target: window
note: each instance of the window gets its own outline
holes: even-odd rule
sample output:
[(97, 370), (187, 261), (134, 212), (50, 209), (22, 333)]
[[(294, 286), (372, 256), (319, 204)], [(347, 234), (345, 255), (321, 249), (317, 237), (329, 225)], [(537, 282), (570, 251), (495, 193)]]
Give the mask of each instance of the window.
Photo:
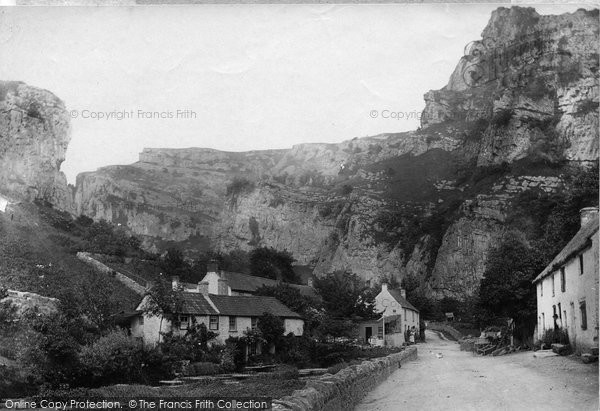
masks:
[(140, 316), (139, 319), (139, 325), (144, 325), (144, 316)]
[(179, 318), (179, 328), (182, 329), (188, 329), (189, 321), (189, 317), (186, 315), (180, 315)]
[(585, 299), (584, 301), (580, 301), (579, 306), (580, 304), (581, 322), (581, 328), (582, 330), (586, 330), (587, 328), (587, 319), (586, 304)]
[(580, 274), (581, 276), (584, 272), (584, 267), (583, 254), (580, 254), (579, 257), (579, 264)]
[(543, 278), (540, 282), (540, 296), (543, 297), (543, 285), (544, 281)]
[(251, 327), (253, 330), (257, 329), (257, 322), (258, 318), (256, 317), (251, 317)]
[(412, 311), (412, 320), (414, 323), (415, 319), (415, 313), (416, 312)]
[(555, 273), (553, 273), (552, 278), (552, 296), (555, 296)]
[(562, 316), (561, 303), (558, 303), (558, 311), (559, 323), (562, 328)]
[(546, 314), (542, 313), (542, 329), (545, 330), (545, 315)]
[(219, 329), (219, 325), (218, 316), (209, 316), (209, 329), (212, 330), (217, 330)]
[(561, 267), (560, 272), (561, 290), (563, 292), (565, 292), (566, 287), (565, 274), (565, 267)]
[(566, 310), (563, 311), (563, 315), (564, 327), (566, 328), (568, 327), (567, 320), (567, 315)]
[(229, 331), (237, 331), (237, 324), (236, 317), (234, 316), (229, 316)]
[(378, 339), (382, 339), (383, 337), (383, 328), (382, 326), (378, 326), (378, 331), (377, 335)]

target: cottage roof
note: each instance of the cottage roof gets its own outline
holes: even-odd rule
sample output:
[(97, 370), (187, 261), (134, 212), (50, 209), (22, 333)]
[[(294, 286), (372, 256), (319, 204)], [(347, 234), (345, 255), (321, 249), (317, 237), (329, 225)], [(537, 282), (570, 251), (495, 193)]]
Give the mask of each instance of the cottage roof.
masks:
[(388, 291), (392, 296), (403, 308), (407, 308), (417, 312), (419, 312), (419, 310), (414, 307), (410, 302), (403, 297), (400, 290), (398, 289), (388, 289)]
[(236, 316), (261, 316), (266, 312), (279, 317), (294, 318), (301, 318), (301, 316), (290, 309), (274, 297), (258, 296), (236, 296), (214, 295), (209, 295), (209, 297), (216, 307), (221, 315)]
[(206, 296), (200, 293), (180, 292), (178, 297), (180, 298), (181, 302), (181, 313), (184, 314), (209, 315), (215, 315), (219, 313), (216, 311), (208, 300)]
[[(221, 278), (227, 280), (229, 286), (232, 290), (244, 292), (254, 292), (263, 286), (273, 287), (278, 285), (279, 281), (271, 279), (234, 272), (222, 271), (218, 274)], [(290, 286), (299, 290), (302, 295), (313, 297), (317, 297), (315, 290), (311, 287), (306, 285), (288, 284)]]
[(580, 229), (571, 240), (557, 255), (548, 265), (532, 282), (536, 283), (549, 275), (581, 251), (589, 246), (591, 243), (590, 239), (599, 230), (599, 218), (596, 216)]
[(256, 316), (260, 316), (267, 312), (279, 317), (292, 318), (301, 318), (301, 316), (290, 309), (274, 297), (258, 296), (240, 296), (218, 295), (186, 292), (183, 291), (178, 293), (178, 297), (181, 303), (181, 307), (178, 311), (182, 314), (197, 315), (213, 315), (244, 316), (249, 317)]

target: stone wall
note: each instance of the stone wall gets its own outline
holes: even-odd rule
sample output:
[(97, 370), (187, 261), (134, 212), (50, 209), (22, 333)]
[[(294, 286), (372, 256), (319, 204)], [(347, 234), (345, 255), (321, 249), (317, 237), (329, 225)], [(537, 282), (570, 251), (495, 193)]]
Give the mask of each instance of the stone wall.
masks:
[(127, 287), (135, 292), (140, 295), (144, 295), (146, 291), (145, 287), (139, 284), (127, 276), (121, 273), (114, 270), (97, 260), (91, 257), (89, 253), (83, 252), (78, 252), (77, 257), (81, 260), (95, 268), (99, 272), (109, 275), (114, 275), (115, 278)]
[(454, 328), (449, 324), (433, 322), (427, 322), (427, 329), (438, 331), (440, 331), (447, 335), (451, 336), (453, 338), (457, 341), (463, 337), (462, 333)]
[(386, 379), (404, 363), (417, 358), (417, 349), (414, 345), (401, 352), (384, 357), (362, 362), (361, 364), (348, 367), (339, 371), (336, 375), (327, 374), (315, 379), (308, 380), (304, 389), (295, 391), (292, 395), (273, 401), (273, 410), (282, 411), (319, 411), (323, 410), (332, 411), (344, 411), (353, 409), (371, 390)]

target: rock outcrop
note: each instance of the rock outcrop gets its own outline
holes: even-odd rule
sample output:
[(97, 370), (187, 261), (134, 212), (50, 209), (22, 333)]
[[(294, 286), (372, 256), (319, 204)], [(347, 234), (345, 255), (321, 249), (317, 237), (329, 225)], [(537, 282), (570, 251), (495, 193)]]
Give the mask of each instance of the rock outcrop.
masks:
[(70, 123), (69, 116), (62, 101), (50, 92), (29, 86), (23, 83), (0, 81), (0, 193), (10, 198), (14, 201), (39, 199), (46, 200), (66, 210), (72, 210), (72, 196), (65, 177), (60, 170), (70, 138)]
[[(439, 295), (468, 295), (474, 292), (485, 269), (487, 254), (503, 235), (514, 198), (526, 191), (550, 192), (562, 189), (564, 170), (598, 161), (598, 11), (583, 11), (557, 16), (540, 16), (533, 9), (516, 7), (496, 9), (480, 40), (470, 43), (444, 89), (427, 92), (420, 130), (353, 139), (337, 144), (303, 144), (284, 150), (232, 153), (206, 149), (144, 149), (137, 163), (125, 166), (111, 166), (77, 176), (74, 213), (112, 221), (141, 236), (147, 248), (157, 251), (176, 243), (193, 257), (205, 249), (228, 251), (265, 246), (289, 250), (299, 263), (312, 266), (317, 274), (348, 269), (365, 278), (417, 276)], [(48, 93), (18, 85), (6, 85), (0, 104), (21, 114), (0, 114), (0, 131), (19, 144), (3, 144), (0, 158), (6, 164), (0, 182), (14, 194), (46, 198), (63, 205), (68, 203), (58, 168), (68, 140), (68, 125), (62, 104)], [(38, 160), (29, 167), (25, 157), (29, 150)], [(39, 98), (41, 107), (26, 113)]]

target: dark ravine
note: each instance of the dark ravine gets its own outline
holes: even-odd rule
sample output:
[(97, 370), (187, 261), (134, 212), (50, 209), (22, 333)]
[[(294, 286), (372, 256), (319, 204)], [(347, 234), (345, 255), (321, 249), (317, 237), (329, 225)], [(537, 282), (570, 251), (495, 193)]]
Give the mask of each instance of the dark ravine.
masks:
[[(598, 53), (598, 11), (583, 11), (557, 16), (540, 16), (531, 8), (496, 9), (480, 40), (470, 45), (443, 89), (426, 93), (421, 129), (415, 131), (351, 139), (338, 144), (300, 144), (289, 149), (235, 153), (204, 149), (144, 149), (137, 163), (107, 167), (78, 175), (75, 189), (69, 189), (59, 168), (69, 139), (68, 117), (62, 103), (51, 94), (19, 83), (0, 83), (0, 194), (22, 198), (43, 198), (68, 211), (121, 224), (144, 238), (145, 246), (156, 251), (177, 243), (191, 255), (208, 248), (224, 251), (265, 246), (289, 250), (300, 263), (313, 266), (317, 274), (347, 268), (367, 279), (415, 274), (441, 294), (464, 295), (474, 293), (483, 272), (488, 250), (503, 235), (512, 198), (525, 190), (559, 191), (566, 171), (598, 160)], [(40, 104), (38, 111), (27, 111), (36, 102)]]

